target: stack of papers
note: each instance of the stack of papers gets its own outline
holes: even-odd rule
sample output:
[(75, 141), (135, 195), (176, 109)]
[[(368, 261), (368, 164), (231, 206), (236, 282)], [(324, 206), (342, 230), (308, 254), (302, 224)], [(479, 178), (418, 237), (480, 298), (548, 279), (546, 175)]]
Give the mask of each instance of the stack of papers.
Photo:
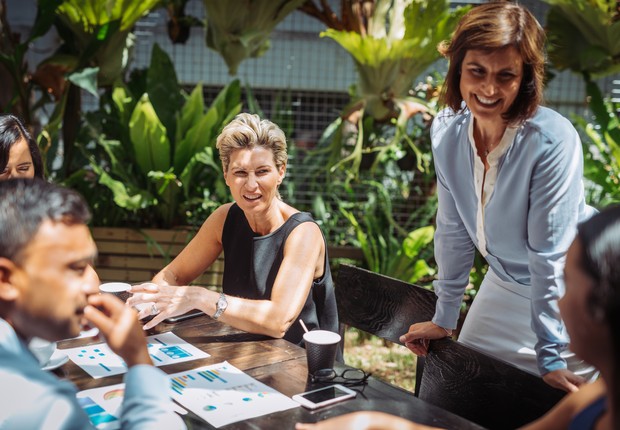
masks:
[[(268, 386), (258, 381), (226, 362), (220, 363), (170, 375), (171, 384), (170, 391), (172, 398), (215, 427), (219, 427), (232, 423), (276, 412), (298, 407), (298, 403)], [(122, 409), (122, 400), (124, 393), (124, 383), (82, 391), (77, 396), (80, 403), (87, 413), (93, 425), (100, 429), (114, 429), (119, 428)]]

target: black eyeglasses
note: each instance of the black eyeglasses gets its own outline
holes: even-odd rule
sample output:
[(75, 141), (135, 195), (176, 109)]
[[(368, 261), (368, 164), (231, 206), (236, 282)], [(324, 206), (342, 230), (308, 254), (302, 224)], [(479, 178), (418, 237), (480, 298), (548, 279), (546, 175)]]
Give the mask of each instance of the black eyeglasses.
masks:
[(351, 369), (345, 369), (342, 373), (338, 374), (335, 369), (321, 369), (315, 372), (311, 376), (311, 383), (319, 383), (332, 382), (347, 386), (352, 386), (366, 384), (368, 379), (371, 375), (371, 373), (367, 373), (360, 369), (349, 368)]

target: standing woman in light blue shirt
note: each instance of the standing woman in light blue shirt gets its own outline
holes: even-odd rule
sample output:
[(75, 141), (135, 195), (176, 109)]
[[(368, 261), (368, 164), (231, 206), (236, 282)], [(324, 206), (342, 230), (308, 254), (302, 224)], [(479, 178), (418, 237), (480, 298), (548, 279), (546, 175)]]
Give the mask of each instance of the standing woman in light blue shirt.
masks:
[(434, 286), (438, 299), (433, 321), (413, 324), (401, 340), (416, 354), (425, 355), (429, 340), (449, 336), (456, 327), (461, 303), (477, 248), (490, 266), (462, 328), (459, 341), (543, 377), (549, 385), (573, 392), (595, 372), (567, 350), (568, 338), (558, 311), (557, 300), (563, 293), (562, 271), (566, 252), (575, 235), (577, 223), (588, 216), (592, 210), (585, 204), (582, 177), (583, 165), (580, 138), (571, 123), (556, 112), (541, 106), (544, 70), (544, 30), (528, 10), (512, 2), (491, 2), (474, 8), (462, 18), (451, 40), (440, 45), (439, 50), (450, 61), (443, 96), (448, 107), (435, 118), (431, 133), (439, 202), (435, 240), (435, 257), (440, 270)]

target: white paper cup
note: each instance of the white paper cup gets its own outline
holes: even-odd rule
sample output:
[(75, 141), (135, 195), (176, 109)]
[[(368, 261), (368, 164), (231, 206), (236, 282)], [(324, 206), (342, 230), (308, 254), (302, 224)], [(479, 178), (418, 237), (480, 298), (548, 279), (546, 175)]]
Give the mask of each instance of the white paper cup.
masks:
[(106, 293), (113, 294), (124, 302), (132, 295), (129, 291), (131, 285), (127, 283), (119, 282), (109, 282), (100, 284), (99, 289), (100, 293)]
[(313, 374), (319, 370), (324, 369), (329, 369), (333, 368), (336, 354), (338, 346), (341, 340), (341, 336), (337, 333), (324, 330), (314, 330), (304, 334), (303, 338), (305, 343), (308, 369), (308, 374)]
[(57, 346), (56, 342), (51, 342), (37, 337), (33, 337), (29, 343), (28, 346), (31, 351), (35, 356), (39, 362), (40, 366), (46, 365), (55, 351)]

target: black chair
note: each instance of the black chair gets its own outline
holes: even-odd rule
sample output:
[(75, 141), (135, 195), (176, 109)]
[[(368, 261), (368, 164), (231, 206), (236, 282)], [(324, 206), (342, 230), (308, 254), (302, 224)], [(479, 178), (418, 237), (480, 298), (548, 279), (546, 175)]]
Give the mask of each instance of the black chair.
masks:
[[(350, 265), (343, 264), (339, 267), (335, 290), (340, 324), (354, 327), (387, 340), (400, 344), (399, 337), (408, 331), (410, 325), (417, 322), (428, 321), (434, 316), (436, 297), (432, 291), (421, 287)], [(417, 396), (424, 363), (424, 359), (420, 356), (417, 362), (415, 395)]]
[[(416, 395), (426, 401), (491, 429), (510, 429), (519, 427), (543, 415), (564, 396), (564, 392), (550, 387), (538, 376), (531, 374), (451, 339), (432, 340), (426, 360), (418, 360), (416, 375)], [(336, 284), (336, 296), (340, 322), (400, 344), (399, 336), (406, 332), (412, 323), (430, 320), (434, 313), (436, 298), (434, 293), (424, 288), (349, 265), (341, 265)]]

